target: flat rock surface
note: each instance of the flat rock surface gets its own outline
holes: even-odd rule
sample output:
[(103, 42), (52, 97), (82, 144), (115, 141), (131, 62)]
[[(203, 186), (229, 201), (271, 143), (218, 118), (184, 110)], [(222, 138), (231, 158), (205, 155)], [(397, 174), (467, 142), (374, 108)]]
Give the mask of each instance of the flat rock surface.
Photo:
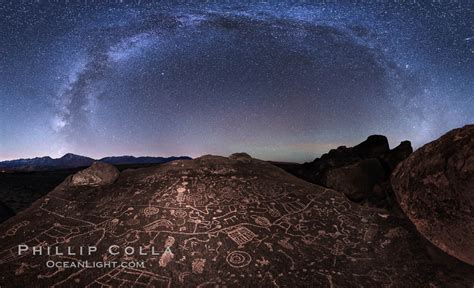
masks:
[[(176, 161), (157, 167), (123, 171), (115, 183), (107, 186), (72, 186), (61, 185), (27, 209), (0, 225), (0, 287), (29, 287), (33, 285), (46, 287), (191, 287), (472, 287), (474, 271), (450, 268), (433, 263), (420, 239), (412, 230), (410, 221), (392, 217), (382, 211), (353, 204), (342, 194), (301, 180), (266, 162), (238, 155), (234, 160), (222, 157), (207, 156), (187, 161)], [(72, 262), (83, 261), (144, 261), (144, 267), (72, 268), (47, 268), (45, 264), (47, 260)], [(96, 246), (98, 251), (90, 255), (32, 255), (31, 249), (18, 256), (18, 244), (33, 246), (56, 247), (63, 252), (69, 247)], [(129, 246), (151, 254), (154, 248), (160, 255), (124, 255), (122, 249)], [(106, 251), (112, 245), (119, 245), (120, 255), (112, 255)]]
[(453, 130), (436, 140), (419, 149), (398, 166), (392, 175), (391, 179), (394, 190), (401, 207), (423, 236), (449, 254), (474, 266), (474, 125), (470, 125), (463, 128)]

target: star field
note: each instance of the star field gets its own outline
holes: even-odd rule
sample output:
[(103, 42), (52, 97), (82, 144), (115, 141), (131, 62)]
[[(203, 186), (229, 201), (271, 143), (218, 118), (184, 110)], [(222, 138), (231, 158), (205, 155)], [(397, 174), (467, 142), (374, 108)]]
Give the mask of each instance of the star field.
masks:
[(371, 134), (385, 134), (393, 146), (408, 138), (417, 148), (451, 129), (474, 122), (474, 57), (473, 5), (471, 1), (421, 3), (416, 1), (305, 2), (283, 1), (263, 3), (211, 2), (206, 4), (139, 1), (74, 1), (41, 1), (0, 1), (0, 160), (50, 155), (55, 157), (69, 152), (98, 158), (111, 155), (188, 155), (194, 157), (206, 154), (227, 155), (237, 151), (245, 151), (257, 158), (287, 161), (308, 161), (334, 147), (359, 143)]

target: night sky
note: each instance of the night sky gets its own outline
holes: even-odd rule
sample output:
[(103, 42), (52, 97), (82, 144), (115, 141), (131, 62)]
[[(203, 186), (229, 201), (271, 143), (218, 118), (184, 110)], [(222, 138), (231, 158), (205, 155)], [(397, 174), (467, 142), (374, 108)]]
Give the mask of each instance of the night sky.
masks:
[(0, 160), (50, 155), (57, 157), (69, 152), (98, 158), (113, 155), (159, 156), (184, 155), (195, 157), (205, 154), (229, 155), (234, 152), (245, 151), (257, 158), (285, 161), (308, 161), (338, 145), (352, 146), (371, 134), (385, 134), (393, 147), (407, 138), (417, 147), (435, 139), (450, 129), (474, 122), (474, 1), (356, 1), (337, 1), (308, 3), (298, 2), (239, 3), (235, 1), (201, 4), (136, 1), (112, 1), (107, 4), (97, 1), (40, 1), (0, 1)]

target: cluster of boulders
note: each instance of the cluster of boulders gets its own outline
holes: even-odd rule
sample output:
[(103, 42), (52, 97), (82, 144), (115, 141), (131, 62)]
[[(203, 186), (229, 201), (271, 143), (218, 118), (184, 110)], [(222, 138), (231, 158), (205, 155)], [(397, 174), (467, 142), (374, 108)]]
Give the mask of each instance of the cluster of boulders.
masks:
[(470, 265), (474, 264), (474, 125), (468, 125), (462, 128), (452, 130), (438, 139), (420, 148), (413, 154), (410, 141), (405, 141), (390, 151), (386, 136), (372, 135), (364, 142), (349, 148), (343, 146), (332, 150), (311, 162), (300, 165), (281, 165), (282, 168), (293, 174), (310, 182), (342, 192), (352, 201), (388, 207), (394, 204), (402, 210), (415, 226), (419, 233), (444, 252)]
[(398, 146), (390, 150), (388, 141), (386, 137), (381, 135), (373, 135), (368, 137), (365, 141), (353, 147), (349, 147), (341, 146), (332, 150), (311, 162), (300, 165), (287, 166), (280, 166), (291, 173), (310, 182), (330, 188), (344, 193), (347, 197), (353, 201), (359, 202), (363, 201), (375, 206), (380, 206), (384, 207), (391, 206), (393, 202), (393, 194), (390, 183), (390, 175), (396, 165), (408, 157), (413, 151), (410, 141), (404, 141)]

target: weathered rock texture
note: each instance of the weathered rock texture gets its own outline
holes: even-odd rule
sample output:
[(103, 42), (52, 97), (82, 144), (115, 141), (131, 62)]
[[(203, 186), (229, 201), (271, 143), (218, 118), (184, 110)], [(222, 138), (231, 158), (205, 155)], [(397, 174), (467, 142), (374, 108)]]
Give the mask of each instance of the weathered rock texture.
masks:
[(463, 128), (453, 130), (440, 138), (420, 148), (395, 169), (392, 176), (392, 184), (397, 198), (402, 209), (423, 235), (433, 243), (449, 254), (474, 266), (474, 125), (470, 125)]
[(80, 171), (73, 175), (72, 176), (69, 185), (73, 186), (77, 186), (88, 185), (93, 186), (108, 185), (114, 183), (118, 177), (120, 173), (118, 169), (112, 165), (100, 162), (95, 162), (88, 168)]
[[(123, 171), (114, 183), (104, 186), (77, 186), (61, 185), (27, 209), (0, 225), (0, 286), (5, 287), (124, 287), (470, 287), (474, 280), (474, 268), (466, 271), (454, 270), (433, 262), (408, 219), (395, 218), (378, 209), (366, 207), (352, 203), (343, 194), (301, 180), (266, 162), (253, 159), (246, 155), (238, 154), (231, 158), (207, 156), (193, 160), (173, 162), (156, 167)], [(18, 255), (17, 247), (20, 243), (34, 246), (57, 247), (64, 252), (67, 247), (97, 246), (97, 252), (89, 256), (33, 255), (29, 253)], [(46, 260), (76, 262), (81, 261), (144, 261), (144, 267), (70, 268), (45, 268)], [(122, 249), (128, 246), (138, 249), (134, 255), (112, 255), (105, 250), (112, 245), (118, 245)], [(140, 246), (146, 254), (155, 249), (160, 255), (138, 255)]]
[(380, 207), (391, 207), (394, 201), (393, 194), (389, 180), (391, 173), (398, 163), (399, 163), (411, 154), (413, 150), (409, 141), (404, 141), (398, 146), (390, 150), (388, 141), (386, 137), (381, 135), (373, 135), (368, 137), (365, 141), (353, 147), (349, 147), (341, 146), (332, 150), (311, 162), (300, 165), (276, 164), (292, 174), (313, 183), (337, 190), (344, 193), (348, 198), (354, 201), (359, 202), (365, 201), (372, 205)]

